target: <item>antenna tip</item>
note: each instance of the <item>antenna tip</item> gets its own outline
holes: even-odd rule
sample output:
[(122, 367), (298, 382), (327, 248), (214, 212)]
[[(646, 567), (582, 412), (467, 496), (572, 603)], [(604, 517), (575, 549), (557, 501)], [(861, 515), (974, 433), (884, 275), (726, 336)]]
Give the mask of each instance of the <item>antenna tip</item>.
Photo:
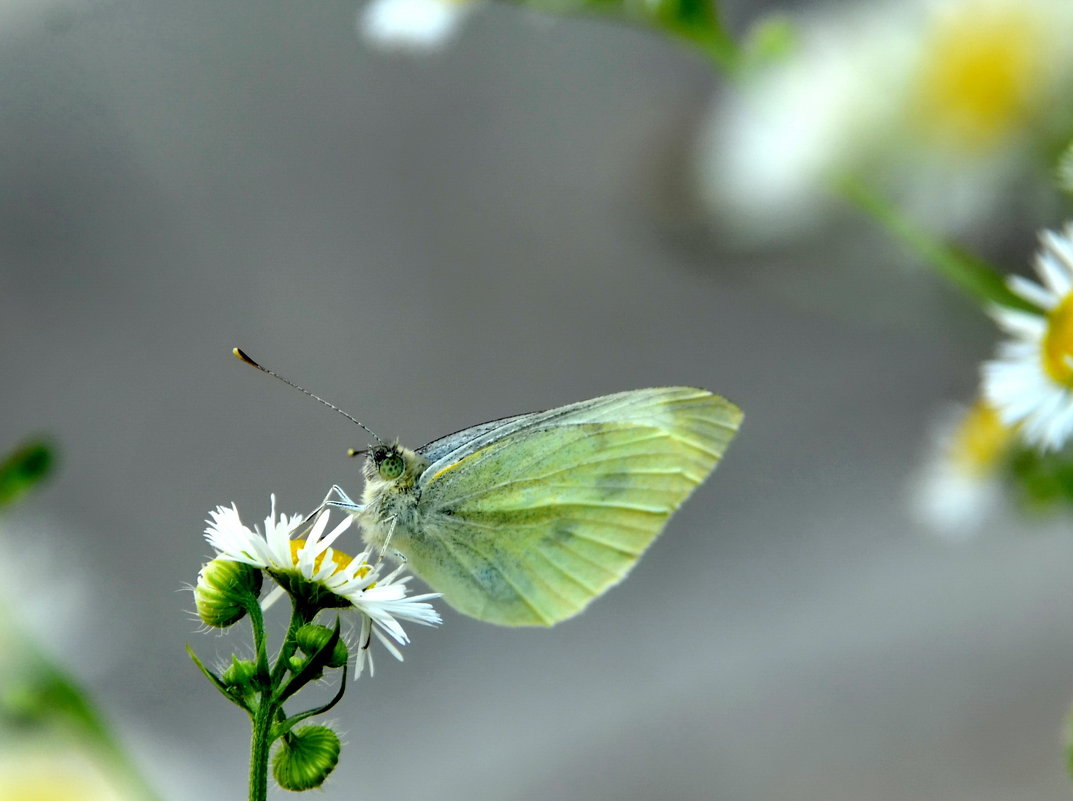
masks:
[(260, 368), (260, 365), (256, 362), (247, 354), (238, 347), (234, 347), (232, 351), (233, 355), (240, 359), (242, 361), (254, 367)]

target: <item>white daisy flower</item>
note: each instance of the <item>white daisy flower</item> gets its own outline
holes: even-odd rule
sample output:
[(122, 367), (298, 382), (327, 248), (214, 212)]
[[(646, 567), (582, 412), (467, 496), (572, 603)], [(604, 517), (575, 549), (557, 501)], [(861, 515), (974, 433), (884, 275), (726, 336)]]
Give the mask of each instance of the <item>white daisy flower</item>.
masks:
[(359, 10), (357, 17), (357, 27), (360, 34), (370, 42), (386, 49), (405, 50), (420, 52), (435, 50), (445, 45), (455, 34), (473, 6), (471, 0), (371, 0)]
[(999, 344), (996, 357), (982, 366), (982, 393), (995, 407), (1006, 425), (1021, 425), (1021, 434), (1028, 443), (1039, 446), (1041, 450), (1056, 450), (1062, 447), (1073, 433), (1073, 224), (1067, 224), (1062, 235), (1049, 231), (1041, 233), (1041, 247), (1036, 256), (1035, 267), (1042, 280), (1042, 285), (1019, 276), (1012, 276), (1008, 282), (1010, 289), (1040, 309), (1040, 314), (996, 307), (991, 313), (997, 322), (1012, 338)]
[(978, 401), (970, 407), (957, 407), (948, 411), (933, 428), (925, 460), (911, 487), (911, 508), (920, 522), (948, 540), (962, 540), (974, 533), (997, 509), (1002, 496), (1001, 468), (1014, 440), (1014, 430), (1004, 424), (996, 410), (985, 402)]
[(714, 107), (698, 142), (697, 165), (701, 197), (733, 231), (759, 240), (797, 233), (818, 223), (837, 205), (830, 185), (849, 173), (883, 189), (935, 229), (959, 230), (1008, 207), (1008, 193), (1041, 168), (1040, 156), (1053, 141), (1073, 134), (1065, 101), (1073, 88), (1073, 4), (1067, 0), (890, 0), (804, 12), (796, 22), (797, 44), (785, 59), (746, 76), (733, 93), (724, 93)]
[(406, 620), (426, 625), (440, 624), (442, 618), (427, 601), (440, 595), (435, 593), (407, 597), (407, 585), (412, 576), (401, 576), (404, 564), (381, 576), (382, 562), (370, 563), (371, 550), (367, 550), (353, 557), (332, 548), (332, 544), (354, 522), (350, 514), (326, 534), (330, 510), (321, 511), (301, 538), (291, 538), (305, 521), (302, 515), (276, 515), (275, 498), (273, 494), (270, 514), (264, 521), (264, 534), (243, 524), (235, 506), (217, 508), (207, 521), (206, 538), (221, 557), (265, 570), (279, 583), (282, 589), (269, 595), (261, 604), (267, 608), (284, 590), (308, 605), (318, 608), (352, 608), (361, 614), (360, 647), (355, 675), (360, 675), (368, 659), (372, 673), (371, 657), (367, 653), (373, 635), (400, 661), (403, 657), (398, 647), (410, 641), (399, 621)]

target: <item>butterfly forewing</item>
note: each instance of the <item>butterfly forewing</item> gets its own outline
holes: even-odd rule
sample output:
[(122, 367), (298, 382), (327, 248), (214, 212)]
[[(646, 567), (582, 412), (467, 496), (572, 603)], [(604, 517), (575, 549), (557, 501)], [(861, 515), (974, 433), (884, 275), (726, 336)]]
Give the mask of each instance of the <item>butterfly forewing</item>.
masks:
[(467, 446), (485, 435), (498, 429), (506, 430), (514, 421), (534, 416), (531, 414), (520, 414), (487, 422), (449, 434), (431, 442), (416, 450), (432, 464), (442, 460), (453, 461), (465, 454)]
[(728, 402), (701, 389), (663, 388), (620, 393), (544, 412), (510, 418), (490, 429), (483, 426), (451, 436), (454, 458), (434, 461), (421, 476), (419, 508), (422, 530), (407, 553), (414, 568), (457, 609), (480, 619), (508, 625), (550, 625), (575, 614), (625, 575), (685, 498), (716, 466), (741, 421), (740, 411)]

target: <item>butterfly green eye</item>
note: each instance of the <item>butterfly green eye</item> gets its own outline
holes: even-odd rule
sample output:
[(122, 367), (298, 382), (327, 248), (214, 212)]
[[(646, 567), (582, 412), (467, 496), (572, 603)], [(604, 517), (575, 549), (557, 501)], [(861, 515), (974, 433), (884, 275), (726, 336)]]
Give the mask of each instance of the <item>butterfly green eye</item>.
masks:
[(389, 481), (398, 478), (403, 472), (404, 468), (404, 464), (402, 456), (396, 453), (392, 453), (384, 458), (378, 465), (378, 471), (381, 478)]

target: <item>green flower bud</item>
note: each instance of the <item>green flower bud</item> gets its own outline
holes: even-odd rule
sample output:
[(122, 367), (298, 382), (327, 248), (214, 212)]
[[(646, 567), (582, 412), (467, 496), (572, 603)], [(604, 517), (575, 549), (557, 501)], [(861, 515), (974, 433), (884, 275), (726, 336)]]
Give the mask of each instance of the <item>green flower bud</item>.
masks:
[(256, 663), (248, 660), (239, 660), (233, 654), (231, 665), (221, 673), (220, 679), (226, 687), (227, 695), (248, 711), (256, 707), (257, 685), (255, 679), (257, 671)]
[[(289, 670), (293, 673), (297, 674), (307, 665), (307, 659), (298, 655), (294, 655), (289, 658), (288, 663)], [(309, 678), (314, 681), (320, 679), (320, 674)]]
[(221, 680), (226, 684), (233, 687), (244, 687), (250, 684), (256, 672), (256, 665), (253, 661), (247, 660), (238, 660), (236, 656), (232, 656), (232, 664), (221, 674)]
[[(332, 629), (318, 624), (304, 624), (296, 633), (296, 643), (303, 652), (308, 655), (315, 653), (329, 641), (334, 633)], [(339, 668), (345, 665), (350, 655), (346, 644), (341, 637), (337, 641), (330, 656), (325, 663), (328, 668)]]
[(196, 608), (199, 617), (206, 625), (218, 628), (227, 628), (242, 619), (250, 605), (257, 602), (263, 578), (259, 570), (243, 563), (217, 558), (202, 566), (194, 592)]
[(273, 757), (272, 768), (276, 782), (284, 789), (294, 791), (304, 791), (320, 786), (337, 765), (341, 746), (338, 736), (329, 728), (318, 724), (304, 727), (282, 737)]

